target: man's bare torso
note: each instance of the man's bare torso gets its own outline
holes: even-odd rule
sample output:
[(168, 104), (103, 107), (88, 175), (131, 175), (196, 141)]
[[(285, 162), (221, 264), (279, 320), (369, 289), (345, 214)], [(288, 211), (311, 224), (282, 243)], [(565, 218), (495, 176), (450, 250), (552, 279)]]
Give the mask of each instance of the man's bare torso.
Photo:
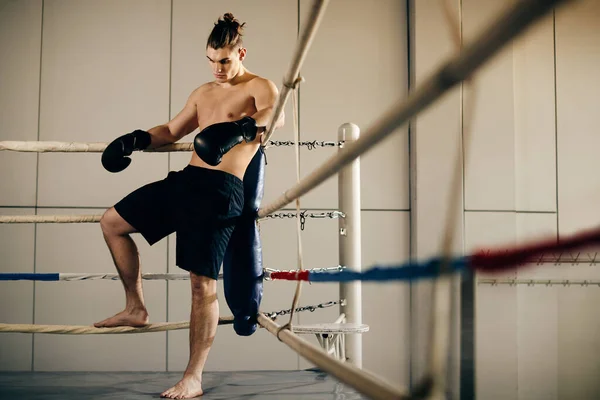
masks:
[[(257, 112), (253, 95), (254, 87), (261, 84), (260, 78), (248, 73), (248, 77), (238, 84), (222, 86), (215, 83), (208, 83), (199, 88), (194, 94), (196, 102), (198, 123), (200, 131), (211, 124), (222, 122), (238, 120), (245, 116), (251, 116)], [(256, 140), (250, 143), (243, 142), (237, 145), (224, 155), (220, 164), (216, 166), (210, 166), (197, 156), (196, 152), (192, 152), (191, 165), (228, 172), (242, 179), (248, 165), (258, 149), (262, 135), (258, 135)]]

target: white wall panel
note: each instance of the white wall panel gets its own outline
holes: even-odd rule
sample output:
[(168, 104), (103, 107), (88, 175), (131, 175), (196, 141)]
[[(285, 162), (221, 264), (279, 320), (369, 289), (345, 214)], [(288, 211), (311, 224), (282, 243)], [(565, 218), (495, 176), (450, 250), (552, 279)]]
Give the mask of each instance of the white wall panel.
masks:
[(581, 229), (597, 226), (600, 219), (600, 210), (598, 203), (600, 196), (600, 183), (596, 178), (596, 172), (600, 167), (600, 161), (597, 150), (600, 145), (600, 137), (598, 133), (600, 118), (597, 105), (600, 101), (600, 81), (597, 77), (600, 60), (600, 3), (592, 0), (573, 3), (556, 15), (556, 75), (558, 150), (558, 205), (560, 234), (568, 234)]
[[(600, 186), (595, 178), (595, 172), (599, 167), (596, 148), (600, 145), (597, 128), (600, 122), (597, 106), (600, 96), (600, 83), (597, 78), (597, 66), (600, 62), (600, 2), (588, 0), (572, 4), (556, 14), (556, 69), (558, 156), (558, 188), (559, 234), (566, 235), (598, 225), (599, 218), (598, 199), (600, 195)], [(596, 333), (600, 326), (597, 309), (600, 294), (591, 287), (569, 286), (559, 288), (558, 307), (559, 318), (558, 333), (558, 398), (582, 399), (596, 397), (600, 390), (597, 377), (600, 372), (597, 354), (600, 344)], [(566, 278), (598, 280), (600, 276), (597, 266), (578, 265), (564, 266)]]
[(558, 304), (557, 287), (538, 286), (518, 286), (518, 319), (517, 323), (518, 349), (518, 399), (558, 399), (558, 383), (556, 379), (558, 367), (558, 343), (557, 339), (559, 322), (558, 313)]
[(514, 42), (513, 47), (513, 79), (515, 150), (515, 206), (518, 211), (556, 211), (556, 139), (555, 106), (554, 63), (554, 25), (553, 16), (551, 13)]
[[(146, 129), (167, 121), (169, 108), (170, 2), (157, 0), (107, 1), (100, 2), (94, 1), (54, 0), (45, 2), (44, 10), (40, 118), (40, 140), (91, 142), (109, 142), (121, 135), (139, 128)], [(128, 169), (118, 174), (111, 174), (102, 168), (99, 154), (45, 154), (40, 156), (39, 204), (49, 206), (109, 206), (138, 185), (163, 177), (167, 170), (167, 154), (135, 154), (133, 163)]]
[[(166, 346), (164, 332), (140, 335), (84, 335), (80, 336), (62, 335), (36, 335), (34, 343), (34, 369), (39, 370), (87, 370), (165, 370)], [(35, 290), (35, 324), (90, 325), (123, 310), (125, 303), (124, 291), (120, 281), (94, 280), (93, 281), (47, 282), (37, 284)], [(37, 272), (72, 272), (95, 273), (100, 272), (117, 273), (104, 240), (99, 224), (44, 224), (37, 227), (36, 256)], [(166, 269), (166, 240), (149, 247), (139, 234), (133, 234), (140, 253), (142, 272), (164, 273)], [(163, 322), (166, 317), (166, 283), (159, 281), (143, 281), (145, 299), (151, 322)], [(94, 209), (45, 209), (39, 214), (92, 214), (98, 211)]]
[[(406, 2), (394, 0), (379, 0), (372, 2), (356, 0), (333, 0), (328, 3), (325, 15), (306, 58), (301, 74), (307, 81), (300, 86), (300, 123), (302, 140), (337, 141), (337, 130), (340, 125), (347, 122), (356, 123), (363, 133), (374, 123), (396, 102), (405, 98), (407, 91), (407, 45)], [(361, 157), (363, 208), (408, 209), (408, 140), (406, 127), (402, 127), (384, 142)], [(311, 208), (337, 208), (337, 180), (332, 178), (304, 197), (304, 205)], [(317, 150), (302, 153), (302, 176), (306, 176), (333, 154), (333, 150)], [(300, 8), (303, 24), (313, 2), (300, 0)]]
[[(559, 322), (558, 327), (558, 355), (557, 359), (558, 369), (557, 385), (558, 389), (558, 398), (581, 399), (595, 398), (600, 392), (600, 383), (598, 379), (600, 372), (600, 364), (597, 356), (600, 351), (600, 341), (597, 333), (600, 329), (600, 318), (598, 314), (598, 305), (600, 301), (600, 293), (597, 287), (570, 286), (556, 288), (559, 292), (558, 305)], [(596, 268), (586, 274), (587, 279), (600, 280), (600, 271)]]
[[(0, 273), (30, 273), (34, 271), (34, 224), (0, 224)], [(0, 304), (4, 305), (0, 309), (0, 323), (33, 323), (33, 297), (34, 283), (30, 281), (2, 281), (0, 285)], [(32, 335), (21, 333), (1, 333), (0, 338), (0, 371), (30, 370), (32, 355)], [(24, 215), (34, 213), (33, 209), (20, 209), (0, 208), (0, 215)]]
[[(440, 254), (448, 213), (463, 213), (462, 197), (463, 185), (462, 181), (455, 184), (452, 178), (457, 160), (462, 161), (460, 118), (460, 88), (456, 88), (447, 93), (434, 104), (418, 115), (411, 125), (411, 173), (412, 177), (411, 194), (411, 235), (412, 257), (421, 260)], [(431, 0), (423, 1), (412, 1), (414, 22), (412, 48), (413, 87), (419, 87), (430, 75), (436, 69), (454, 53), (454, 47), (448, 32), (443, 11), (438, 1)], [(411, 377), (413, 385), (420, 382), (427, 369), (427, 356), (430, 334), (431, 291), (432, 285), (431, 281), (422, 281), (411, 284)], [(455, 226), (451, 227), (454, 240), (452, 251), (461, 252), (463, 231), (462, 219), (459, 217)], [(457, 190), (461, 200), (454, 210), (449, 204), (450, 195)], [(450, 2), (454, 15), (459, 15), (459, 1)], [(453, 354), (451, 365), (457, 370), (455, 361), (457, 354)], [(453, 330), (451, 342), (459, 331)], [(450, 385), (456, 388), (456, 383), (451, 380)], [(451, 349), (458, 351), (458, 346)], [(459, 166), (462, 170), (462, 162)]]
[[(380, 283), (362, 283), (363, 323), (369, 325), (370, 330), (363, 335), (363, 368), (374, 373), (398, 387), (409, 387), (410, 321), (409, 284), (397, 282), (382, 282)], [(363, 231), (362, 236), (362, 267), (364, 271), (376, 265), (399, 265), (407, 262), (409, 257), (409, 212), (363, 211), (362, 216)]]
[[(471, 139), (469, 145), (465, 150), (465, 210), (515, 210), (515, 175), (514, 156), (515, 148), (514, 127), (513, 64), (511, 44), (509, 45), (475, 73), (476, 94), (476, 103), (472, 110), (467, 108), (467, 102), (463, 101), (464, 110), (463, 121), (471, 123)], [(513, 0), (463, 0), (462, 5), (462, 28), (465, 41), (470, 41), (504, 9)]]
[[(451, 177), (456, 165), (456, 159), (461, 155), (460, 110), (460, 89), (454, 89), (418, 116), (413, 124), (415, 157), (416, 181), (414, 187), (416, 198), (413, 205), (415, 214), (414, 218), (416, 255), (420, 257), (427, 257), (439, 252), (446, 217), (449, 210), (449, 196), (454, 189)], [(415, 29), (414, 60), (415, 86), (418, 86), (453, 53), (452, 43), (444, 25), (444, 15), (437, 1), (430, 0), (415, 2)], [(456, 227), (455, 237), (462, 237), (462, 227)], [(451, 212), (460, 212), (463, 208), (461, 203), (458, 209)], [(461, 244), (457, 242), (457, 249), (462, 248)]]
[(477, 398), (492, 399), (518, 399), (518, 381), (517, 330), (518, 326), (517, 315), (517, 303), (516, 288), (509, 286), (489, 287), (480, 284), (477, 288), (476, 322), (477, 321), (475, 338), (476, 342), (476, 390)]
[[(518, 319), (517, 325), (518, 347), (518, 399), (558, 399), (558, 382), (556, 378), (558, 369), (558, 326), (559, 322), (558, 305), (558, 293), (559, 289), (555, 286), (528, 286), (522, 285), (517, 287)], [(537, 240), (556, 237), (556, 214), (545, 214), (521, 213), (516, 216), (517, 228), (516, 235), (518, 243), (525, 243)], [(534, 265), (518, 270), (517, 275), (519, 279), (560, 279), (565, 265), (557, 265), (545, 264), (540, 266)]]
[[(518, 381), (518, 338), (517, 334), (518, 320), (518, 312), (517, 289), (512, 286), (492, 286), (481, 284), (476, 286), (475, 327), (475, 358), (477, 398), (492, 399), (517, 399)], [(514, 244), (516, 236), (516, 218), (514, 213), (466, 212), (465, 217), (465, 254), (471, 254), (475, 250), (495, 249)], [(492, 275), (496, 278), (515, 277), (514, 272)], [(487, 274), (478, 274), (478, 278), (483, 277), (492, 277)]]
[[(37, 140), (38, 126), (41, 27), (42, 1), (4, 1), (0, 2), (0, 71), (0, 119), (2, 126), (0, 133), (0, 141), (9, 140)], [(1, 152), (0, 160), (0, 205), (35, 205), (36, 185), (36, 154)]]

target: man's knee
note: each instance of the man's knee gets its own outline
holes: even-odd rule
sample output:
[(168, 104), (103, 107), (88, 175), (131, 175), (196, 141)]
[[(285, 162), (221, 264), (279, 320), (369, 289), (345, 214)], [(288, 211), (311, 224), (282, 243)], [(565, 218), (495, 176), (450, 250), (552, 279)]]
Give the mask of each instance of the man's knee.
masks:
[(203, 298), (214, 298), (216, 301), (217, 282), (216, 280), (205, 276), (200, 275), (190, 272), (190, 278), (191, 282), (192, 294), (194, 297)]
[(108, 236), (123, 235), (134, 232), (135, 230), (132, 226), (127, 223), (116, 211), (113, 206), (106, 211), (101, 218), (100, 223), (101, 228), (104, 235)]

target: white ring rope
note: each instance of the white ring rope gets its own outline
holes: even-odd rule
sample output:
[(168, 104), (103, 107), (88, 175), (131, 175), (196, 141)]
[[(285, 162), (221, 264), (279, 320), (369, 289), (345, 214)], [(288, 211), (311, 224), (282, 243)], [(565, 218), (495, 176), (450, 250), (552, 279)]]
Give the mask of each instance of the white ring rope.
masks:
[[(4, 223), (8, 224), (19, 223), (99, 223), (103, 215), (0, 215), (0, 224)], [(257, 218), (257, 222), (261, 223), (267, 220), (272, 220), (278, 218), (283, 218), (300, 217), (301, 227), (303, 226), (302, 220), (305, 218), (331, 218), (329, 219), (345, 218), (344, 213), (337, 211), (333, 211), (317, 213), (308, 213), (306, 210), (301, 212), (291, 213), (271, 214), (261, 218)]]
[[(0, 141), (0, 151), (30, 152), (43, 153), (49, 152), (68, 153), (102, 153), (109, 143), (91, 142), (70, 142), (48, 141)], [(155, 152), (159, 153), (168, 152), (189, 152), (193, 151), (193, 144), (188, 142), (182, 142), (162, 146), (157, 148), (151, 148), (140, 151), (143, 152)], [(297, 145), (306, 146), (310, 150), (320, 147), (329, 147), (340, 146), (344, 143), (338, 142), (329, 142), (313, 140), (314, 141), (301, 141)], [(290, 141), (269, 141), (264, 147), (272, 147), (293, 146), (297, 144)]]
[[(120, 280), (118, 273), (28, 273), (6, 273), (0, 272), (0, 281), (27, 280), (37, 280), (34, 275), (44, 275), (53, 274), (57, 275), (57, 279), (39, 279), (42, 281), (54, 282), (59, 281), (75, 281), (98, 280)], [(142, 273), (140, 277), (144, 280), (189, 280), (189, 273)], [(344, 266), (339, 265), (335, 267), (320, 267), (308, 269), (311, 272), (339, 272), (345, 270)], [(263, 268), (264, 280), (272, 280), (270, 275), (274, 272), (295, 272), (299, 270), (284, 270), (268, 268)], [(11, 279), (2, 279), (6, 274), (11, 275)], [(219, 280), (223, 279), (222, 273), (217, 276)]]
[[(80, 273), (59, 273), (59, 281), (74, 281), (97, 280), (120, 280), (118, 273), (94, 273), (90, 274)], [(189, 280), (189, 274), (185, 273), (170, 274), (166, 273), (142, 273), (140, 277), (144, 280), (167, 280), (171, 281), (184, 280)], [(222, 279), (222, 274), (220, 274), (218, 279)]]
[(99, 223), (102, 215), (2, 215), (0, 218), (0, 223), (71, 223)]
[[(13, 333), (40, 333), (63, 334), (109, 334), (158, 332), (170, 330), (189, 329), (189, 321), (183, 321), (181, 322), (165, 322), (153, 324), (149, 324), (141, 327), (128, 327), (98, 328), (88, 325), (84, 326), (78, 325), (52, 325), (30, 324), (14, 324), (0, 323), (0, 333), (4, 332)], [(351, 328), (355, 333), (361, 333), (368, 330), (368, 326), (364, 325), (359, 326), (348, 324), (344, 324), (341, 322), (334, 324), (326, 324), (326, 329), (337, 330), (336, 333), (345, 333)], [(294, 311), (300, 312), (307, 311), (314, 311), (318, 309), (327, 308), (340, 303), (336, 301), (330, 301), (330, 302), (307, 306), (300, 307)], [(291, 313), (291, 310), (280, 310), (282, 311), (272, 312), (267, 314), (273, 321), (279, 316)], [(233, 316), (219, 317), (219, 325), (232, 324), (234, 320)], [(299, 331), (304, 333), (311, 332), (316, 332), (314, 324), (309, 326), (300, 327)]]
[[(150, 333), (189, 329), (189, 321), (182, 321), (180, 322), (166, 322), (151, 324), (141, 327), (129, 327), (125, 326), (109, 328), (97, 328), (92, 326), (82, 325), (57, 325), (35, 324), (14, 324), (0, 323), (0, 333), (29, 333), (52, 334), (86, 335), (95, 334), (127, 334)], [(369, 326), (364, 325), (341, 323), (332, 323), (328, 324), (314, 324), (310, 325), (294, 326), (292, 330), (297, 333), (304, 334), (311, 333), (338, 334), (364, 333), (369, 331)], [(218, 324), (225, 325), (233, 323), (233, 317), (220, 317)]]
[[(9, 151), (26, 152), (87, 152), (100, 153), (104, 151), (109, 143), (78, 142), (36, 141), (0, 141), (0, 151), (5, 150)], [(193, 143), (175, 143), (145, 150), (142, 152), (185, 152), (193, 150)]]
[[(12, 324), (0, 323), (0, 332), (25, 333), (65, 334), (79, 335), (100, 334), (126, 334), (149, 333), (187, 329), (189, 328), (189, 321), (181, 322), (166, 322), (151, 324), (141, 327), (129, 327), (125, 326), (109, 328), (97, 328), (93, 326), (69, 325), (49, 325), (27, 324)], [(233, 317), (220, 317), (218, 324), (220, 325), (233, 323)]]

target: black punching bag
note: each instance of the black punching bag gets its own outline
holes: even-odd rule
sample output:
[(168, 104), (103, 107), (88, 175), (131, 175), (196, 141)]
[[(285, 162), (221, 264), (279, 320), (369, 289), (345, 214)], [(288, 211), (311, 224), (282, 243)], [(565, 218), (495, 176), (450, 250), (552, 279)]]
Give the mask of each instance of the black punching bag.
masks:
[(242, 215), (236, 225), (227, 248), (223, 263), (224, 287), (225, 298), (234, 318), (234, 329), (237, 334), (243, 336), (253, 335), (257, 328), (257, 317), (263, 293), (263, 281), (262, 248), (256, 219), (264, 191), (264, 179), (265, 159), (264, 150), (260, 147), (246, 170), (243, 181), (244, 187), (244, 207)]

